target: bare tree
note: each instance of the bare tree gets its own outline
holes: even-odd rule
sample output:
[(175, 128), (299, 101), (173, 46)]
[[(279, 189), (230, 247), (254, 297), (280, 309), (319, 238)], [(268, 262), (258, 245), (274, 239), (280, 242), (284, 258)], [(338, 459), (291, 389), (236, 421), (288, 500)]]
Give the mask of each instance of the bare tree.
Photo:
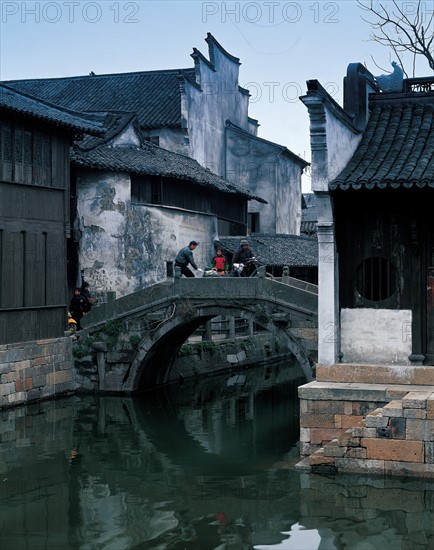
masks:
[(408, 75), (404, 66), (404, 56), (409, 52), (412, 56), (412, 76), (415, 76), (417, 59), (425, 58), (430, 68), (434, 71), (434, 11), (426, 8), (432, 3), (419, 0), (412, 2), (404, 2), (400, 4), (395, 0), (388, 2), (378, 2), (357, 0), (358, 5), (371, 19), (361, 16), (363, 20), (370, 24), (372, 31), (370, 35), (371, 40), (392, 49), (407, 77)]

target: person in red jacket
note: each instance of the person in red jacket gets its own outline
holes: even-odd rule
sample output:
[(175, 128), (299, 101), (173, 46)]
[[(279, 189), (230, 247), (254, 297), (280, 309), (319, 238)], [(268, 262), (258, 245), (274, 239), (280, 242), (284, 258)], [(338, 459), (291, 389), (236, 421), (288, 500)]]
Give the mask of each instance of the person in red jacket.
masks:
[(212, 260), (210, 264), (210, 268), (215, 269), (218, 274), (223, 275), (227, 272), (229, 267), (228, 262), (221, 249), (217, 247), (216, 253)]

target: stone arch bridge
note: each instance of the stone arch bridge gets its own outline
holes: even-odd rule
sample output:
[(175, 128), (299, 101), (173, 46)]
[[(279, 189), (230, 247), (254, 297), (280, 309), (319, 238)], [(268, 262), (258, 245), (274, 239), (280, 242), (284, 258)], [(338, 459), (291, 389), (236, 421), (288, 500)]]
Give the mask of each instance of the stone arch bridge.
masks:
[(97, 390), (130, 393), (163, 384), (167, 381), (171, 365), (181, 346), (193, 332), (212, 319), (221, 315), (241, 317), (250, 320), (284, 338), (290, 351), (297, 359), (308, 381), (312, 380), (312, 356), (317, 348), (317, 286), (286, 276), (279, 280), (266, 278), (264, 268), (260, 268), (259, 276), (254, 278), (226, 278), (222, 277), (180, 278), (157, 284), (115, 300), (109, 296), (107, 302), (96, 307), (82, 320), (84, 331), (78, 342), (90, 341), (97, 358), (98, 370)]

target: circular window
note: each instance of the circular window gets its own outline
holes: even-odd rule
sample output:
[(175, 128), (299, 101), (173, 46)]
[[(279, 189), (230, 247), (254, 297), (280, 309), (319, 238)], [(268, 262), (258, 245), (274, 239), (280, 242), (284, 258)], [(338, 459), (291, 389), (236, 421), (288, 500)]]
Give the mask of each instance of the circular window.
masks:
[(361, 296), (372, 301), (382, 301), (390, 297), (396, 290), (396, 270), (394, 266), (390, 261), (383, 257), (371, 257), (364, 260), (358, 267), (356, 273), (356, 287)]

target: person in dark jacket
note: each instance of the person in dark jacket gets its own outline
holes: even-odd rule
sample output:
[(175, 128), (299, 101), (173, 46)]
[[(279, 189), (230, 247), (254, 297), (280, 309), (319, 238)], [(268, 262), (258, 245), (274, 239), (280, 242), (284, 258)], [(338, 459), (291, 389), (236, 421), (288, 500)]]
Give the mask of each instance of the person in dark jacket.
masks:
[(181, 269), (181, 274), (187, 277), (193, 277), (195, 276), (191, 270), (188, 267), (189, 263), (196, 271), (198, 268), (194, 260), (193, 253), (199, 243), (193, 240), (194, 241), (190, 241), (189, 245), (181, 249), (177, 255), (175, 259), (175, 266), (180, 267)]
[(87, 282), (83, 281), (81, 288), (81, 295), (85, 298), (84, 309), (84, 313), (86, 313), (90, 311), (92, 307), (92, 306), (95, 302), (95, 300), (92, 296), (90, 292), (90, 284)]
[(77, 330), (81, 330), (80, 321), (85, 313), (87, 300), (81, 293), (81, 288), (76, 288), (74, 291), (74, 295), (71, 300), (69, 308), (69, 312), (74, 320), (76, 321), (77, 325)]
[(241, 240), (239, 249), (234, 253), (233, 258), (233, 263), (243, 263), (245, 266), (240, 276), (249, 277), (254, 270), (256, 266), (256, 262), (252, 261), (255, 256), (253, 251), (250, 247), (249, 242), (245, 239)]

